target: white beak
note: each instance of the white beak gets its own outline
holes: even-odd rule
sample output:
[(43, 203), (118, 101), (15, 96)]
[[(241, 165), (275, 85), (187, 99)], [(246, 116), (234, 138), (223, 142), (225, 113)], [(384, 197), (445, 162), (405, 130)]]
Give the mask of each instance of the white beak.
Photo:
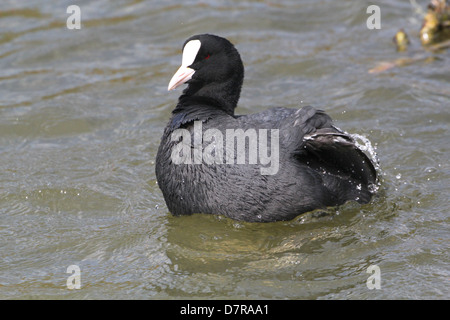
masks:
[(199, 51), (202, 43), (198, 40), (190, 40), (185, 46), (183, 50), (182, 61), (181, 67), (177, 71), (173, 76), (169, 83), (168, 87), (168, 91), (174, 89), (190, 80), (195, 72), (195, 69), (187, 67), (194, 63), (196, 57)]
[(190, 80), (195, 72), (195, 70), (183, 65), (181, 65), (181, 66), (173, 76), (170, 81), (168, 87), (168, 91), (172, 90), (185, 83)]

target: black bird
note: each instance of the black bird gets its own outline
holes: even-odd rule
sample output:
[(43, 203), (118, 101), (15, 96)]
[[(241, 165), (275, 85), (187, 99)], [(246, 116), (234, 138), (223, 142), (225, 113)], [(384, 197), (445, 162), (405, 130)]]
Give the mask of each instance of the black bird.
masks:
[(169, 210), (174, 215), (187, 215), (195, 213), (218, 214), (238, 220), (253, 222), (267, 222), (292, 219), (301, 214), (315, 209), (339, 205), (351, 200), (364, 204), (370, 201), (377, 176), (374, 164), (350, 135), (335, 127), (328, 115), (309, 106), (300, 109), (284, 108), (274, 108), (255, 114), (235, 116), (234, 111), (238, 103), (244, 76), (244, 67), (238, 51), (226, 38), (203, 33), (187, 39), (183, 46), (182, 65), (170, 81), (168, 89), (171, 90), (185, 83), (188, 85), (180, 97), (162, 137), (156, 159), (156, 176)]

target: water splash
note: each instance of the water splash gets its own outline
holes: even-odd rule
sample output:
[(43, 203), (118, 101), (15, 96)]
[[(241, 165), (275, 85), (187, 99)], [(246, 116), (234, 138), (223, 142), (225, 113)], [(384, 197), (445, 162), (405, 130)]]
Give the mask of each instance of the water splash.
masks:
[(362, 135), (354, 133), (347, 133), (354, 141), (356, 146), (367, 155), (372, 162), (377, 173), (377, 178), (375, 184), (371, 184), (367, 187), (371, 193), (374, 194), (378, 191), (381, 185), (380, 177), (382, 176), (382, 173), (378, 157), (376, 151), (376, 147), (373, 146), (369, 139)]
[(377, 171), (380, 169), (378, 157), (375, 148), (371, 143), (369, 139), (362, 135), (353, 133), (349, 134), (353, 139), (354, 140), (357, 147), (361, 150), (367, 154), (372, 161), (375, 166), (375, 168)]

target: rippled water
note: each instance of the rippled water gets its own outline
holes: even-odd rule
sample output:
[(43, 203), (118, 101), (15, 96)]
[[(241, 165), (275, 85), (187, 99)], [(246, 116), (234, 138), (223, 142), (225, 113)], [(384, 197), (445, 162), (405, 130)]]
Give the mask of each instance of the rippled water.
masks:
[[(367, 30), (367, 4), (360, 1), (124, 1), (81, 1), (81, 30), (66, 29), (67, 8), (69, 1), (1, 1), (0, 12), (0, 298), (125, 299), (210, 298), (261, 299), (449, 299), (449, 189), (450, 59), (449, 50), (427, 55), (436, 57), (378, 73), (367, 72), (379, 63), (424, 52), (417, 38), (422, 19), (408, 1), (381, 1), (381, 30)], [(304, 215), (293, 221), (263, 224), (241, 223), (217, 216), (199, 215), (175, 218), (169, 214), (155, 180), (154, 161), (160, 137), (181, 90), (167, 93), (167, 84), (180, 62), (181, 45), (189, 35), (206, 32), (222, 35), (233, 41), (241, 53), (247, 73), (237, 113), (257, 112), (273, 106), (296, 107), (309, 104), (327, 111), (341, 128), (368, 137), (377, 150), (383, 180), (377, 197), (366, 206), (352, 204)], [(411, 36), (412, 44), (406, 53), (397, 53), (390, 39), (402, 27)], [(80, 266), (81, 288), (72, 290), (67, 287), (69, 265)], [(372, 264), (380, 268), (381, 289), (369, 290), (366, 284)], [(427, 1), (417, 1), (425, 9)]]

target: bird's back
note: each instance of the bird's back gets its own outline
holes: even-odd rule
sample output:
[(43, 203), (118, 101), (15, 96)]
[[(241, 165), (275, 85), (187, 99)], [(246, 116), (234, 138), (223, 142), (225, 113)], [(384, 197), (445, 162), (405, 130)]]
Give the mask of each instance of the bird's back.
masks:
[[(181, 151), (181, 138), (173, 140), (172, 135), (176, 130), (166, 130), (157, 157), (157, 174), (158, 182), (171, 212), (176, 215), (198, 213), (207, 213), (220, 214), (239, 220), (258, 221), (290, 220), (302, 213), (321, 207), (341, 204), (348, 200), (365, 201), (369, 199), (368, 183), (375, 183), (373, 176), (351, 174), (353, 165), (344, 162), (349, 159), (360, 162), (362, 155), (348, 140), (344, 140), (345, 135), (331, 125), (331, 119), (325, 114), (310, 107), (300, 109), (274, 108), (260, 113), (235, 117), (225, 114), (208, 119), (193, 120), (180, 126), (177, 130), (184, 130), (186, 147), (185, 151), (190, 153), (190, 161), (175, 164), (173, 150)], [(328, 136), (337, 138), (331, 134), (337, 134), (346, 143), (341, 146), (338, 141), (331, 141), (332, 145), (323, 137)], [(328, 161), (322, 161), (321, 152), (327, 155)], [(373, 173), (372, 168), (368, 168), (367, 173)], [(319, 139), (313, 136), (320, 133)], [(354, 155), (349, 157), (348, 152)]]

